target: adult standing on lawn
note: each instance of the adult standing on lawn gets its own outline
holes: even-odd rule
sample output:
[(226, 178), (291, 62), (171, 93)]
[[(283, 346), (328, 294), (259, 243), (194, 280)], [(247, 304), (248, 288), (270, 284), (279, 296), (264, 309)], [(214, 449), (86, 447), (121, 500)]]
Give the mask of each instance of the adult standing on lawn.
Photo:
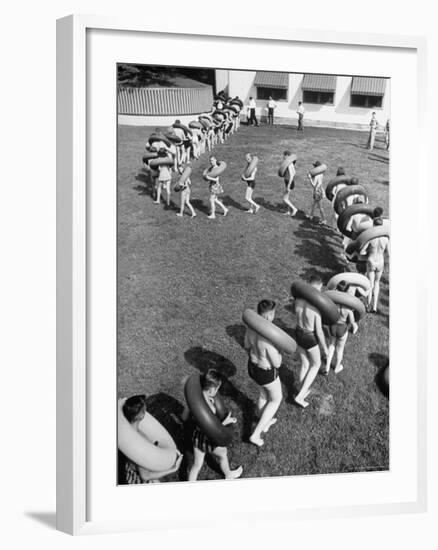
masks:
[[(294, 179), (295, 177), (295, 169), (296, 159), (288, 165), (284, 178), (285, 184), (285, 193), (283, 196), (283, 201), (287, 206), (287, 211), (283, 214), (286, 215), (295, 216), (298, 210), (293, 204), (290, 199), (290, 192), (294, 189), (295, 185)], [(284, 151), (283, 156), (283, 160), (292, 155), (290, 151)]]
[(268, 117), (268, 124), (274, 125), (274, 110), (276, 109), (277, 105), (276, 103), (270, 95), (267, 103)]
[(258, 127), (259, 123), (256, 116), (256, 103), (252, 95), (249, 99), (248, 109), (249, 113), (248, 125), (254, 125)]
[(369, 126), (370, 128), (368, 141), (367, 146), (367, 148), (371, 151), (373, 150), (376, 136), (378, 127), (378, 122), (376, 116), (376, 112), (373, 112), (372, 115)]
[(303, 131), (303, 122), (305, 110), (303, 105), (301, 101), (299, 101), (298, 104), (297, 112), (298, 116), (298, 124), (297, 131)]
[[(301, 298), (296, 298), (294, 305), (294, 310), (297, 317), (296, 338), (301, 364), (299, 379), (301, 386), (299, 391), (294, 400), (301, 407), (306, 408), (309, 404), (306, 399), (310, 391), (310, 388), (321, 366), (321, 356), (320, 345), (323, 351), (324, 357), (327, 357), (328, 351), (322, 327), (321, 314), (317, 309), (305, 300)], [(312, 276), (308, 283), (319, 291), (322, 289), (322, 279), (318, 276)]]
[(223, 211), (223, 215), (226, 216), (228, 212), (228, 210), (223, 203), (219, 200), (218, 195), (222, 194), (223, 190), (222, 186), (219, 181), (219, 176), (215, 177), (209, 176), (209, 172), (211, 172), (218, 164), (216, 157), (212, 156), (210, 158), (210, 167), (204, 171), (203, 176), (209, 181), (210, 199), (210, 215), (207, 217), (210, 219), (215, 219), (216, 203), (221, 207)]
[(386, 149), (389, 150), (390, 146), (390, 119), (387, 119), (387, 121), (385, 127), (385, 139)]
[[(257, 403), (257, 409), (260, 416), (257, 425), (249, 439), (250, 442), (259, 447), (264, 444), (261, 434), (266, 433), (272, 425), (278, 420), (274, 417), (282, 401), (282, 390), (278, 372), (282, 359), (280, 352), (268, 341), (248, 327), (245, 334), (244, 346), (248, 353), (248, 374), (259, 387), (259, 395)], [(274, 320), (276, 303), (274, 301), (265, 299), (259, 302), (257, 309), (257, 313), (270, 322)]]

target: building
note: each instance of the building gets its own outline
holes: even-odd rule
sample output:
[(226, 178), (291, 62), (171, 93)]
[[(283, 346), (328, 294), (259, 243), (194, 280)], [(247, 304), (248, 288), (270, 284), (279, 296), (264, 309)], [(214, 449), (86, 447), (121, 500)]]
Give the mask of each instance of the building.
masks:
[(284, 124), (297, 124), (298, 101), (302, 101), (305, 109), (305, 125), (346, 128), (368, 130), (371, 113), (375, 110), (379, 124), (384, 125), (390, 117), (390, 79), (373, 77), (301, 73), (291, 73), (259, 71), (216, 70), (216, 90), (224, 90), (232, 97), (238, 96), (246, 105), (252, 95), (257, 105), (256, 115), (263, 120), (267, 115), (266, 104), (270, 95), (278, 103), (275, 112), (275, 123)]
[(211, 110), (213, 103), (213, 87), (209, 85), (180, 75), (164, 78), (150, 86), (142, 87), (125, 86), (118, 89), (118, 123), (127, 125), (164, 126), (172, 124), (177, 116), (182, 123), (186, 124), (193, 119), (197, 119), (199, 114)]

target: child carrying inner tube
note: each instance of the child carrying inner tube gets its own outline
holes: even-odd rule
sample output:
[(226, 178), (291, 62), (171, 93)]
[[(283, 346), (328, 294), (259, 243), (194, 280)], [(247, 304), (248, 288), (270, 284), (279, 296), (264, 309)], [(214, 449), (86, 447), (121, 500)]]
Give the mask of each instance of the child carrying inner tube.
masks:
[[(265, 444), (260, 434), (267, 433), (271, 426), (278, 420), (274, 417), (282, 401), (282, 388), (278, 373), (282, 360), (281, 354), (276, 347), (264, 338), (248, 327), (245, 334), (244, 346), (248, 353), (248, 374), (259, 387), (259, 395), (257, 403), (257, 409), (260, 415), (257, 425), (249, 439), (250, 442), (259, 447)], [(257, 313), (267, 320), (272, 322), (274, 318), (276, 305), (274, 301), (265, 299), (259, 302), (257, 309)]]
[[(330, 334), (325, 368), (322, 372), (326, 375), (329, 373), (332, 360), (336, 350), (336, 361), (334, 370), (335, 374), (340, 373), (343, 369), (342, 361), (345, 347), (348, 336), (348, 327), (351, 326), (353, 334), (357, 333), (358, 327), (355, 321), (354, 314), (352, 310), (346, 307), (338, 306), (340, 317), (337, 323), (329, 327), (329, 332)], [(349, 285), (344, 279), (336, 286), (336, 290), (342, 292), (349, 292)]]
[[(322, 206), (322, 202), (325, 197), (324, 189), (322, 184), (323, 182), (323, 173), (318, 174), (312, 177), (309, 172), (308, 177), (313, 188), (313, 193), (312, 198), (313, 200), (310, 212), (310, 214), (306, 216), (309, 219), (313, 219), (314, 215), (315, 208), (319, 209), (321, 217), (320, 224), (325, 225), (326, 221), (325, 215)], [(322, 165), (320, 161), (317, 161), (312, 164), (315, 168)]]
[(205, 178), (209, 181), (210, 199), (210, 215), (207, 217), (210, 219), (215, 219), (216, 203), (220, 206), (223, 211), (223, 215), (225, 216), (228, 214), (228, 210), (223, 203), (219, 200), (218, 195), (223, 193), (223, 188), (219, 181), (219, 176), (213, 177), (208, 174), (214, 169), (214, 168), (218, 166), (218, 162), (215, 156), (210, 156), (210, 167), (204, 171)]
[[(194, 462), (189, 472), (188, 477), (188, 481), (196, 481), (204, 462), (205, 456), (208, 453), (214, 456), (218, 459), (220, 468), (226, 479), (235, 479), (241, 476), (243, 472), (242, 465), (231, 471), (226, 447), (217, 446), (198, 426), (195, 426), (192, 436)], [(215, 369), (210, 369), (200, 377), (200, 382), (203, 396), (208, 406), (213, 413), (216, 414), (216, 410), (214, 398), (218, 392), (222, 382), (220, 374)], [(236, 423), (236, 419), (229, 413), (221, 423), (225, 426)]]

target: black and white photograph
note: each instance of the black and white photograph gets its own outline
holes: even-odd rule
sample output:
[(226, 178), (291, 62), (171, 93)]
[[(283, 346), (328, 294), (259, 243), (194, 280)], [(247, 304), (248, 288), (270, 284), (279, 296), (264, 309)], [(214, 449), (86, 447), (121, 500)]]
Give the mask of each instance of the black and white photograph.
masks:
[(390, 187), (391, 105), (391, 79), (371, 75), (317, 74), (294, 71), (291, 60), (291, 72), (265, 71), (117, 63), (117, 369), (118, 485), (386, 471), (390, 470), (389, 434)]

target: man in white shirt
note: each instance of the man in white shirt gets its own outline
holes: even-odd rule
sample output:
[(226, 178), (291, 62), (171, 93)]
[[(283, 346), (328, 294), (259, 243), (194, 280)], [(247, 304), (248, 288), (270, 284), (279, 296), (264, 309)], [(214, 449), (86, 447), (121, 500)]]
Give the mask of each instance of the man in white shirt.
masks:
[(256, 116), (256, 103), (252, 96), (249, 99), (248, 110), (249, 112), (248, 125), (254, 125), (258, 127), (259, 123)]
[(376, 114), (377, 113), (373, 112), (372, 117), (369, 124), (370, 128), (369, 136), (367, 146), (370, 151), (372, 151), (374, 146), (376, 136), (378, 127), (378, 122), (376, 118)]
[(268, 124), (274, 124), (274, 110), (277, 106), (276, 102), (275, 102), (271, 96), (269, 96), (269, 99), (267, 103), (268, 117)]
[(298, 125), (297, 130), (299, 131), (303, 131), (303, 121), (305, 110), (303, 105), (301, 101), (299, 101), (298, 104), (297, 112), (298, 116)]

